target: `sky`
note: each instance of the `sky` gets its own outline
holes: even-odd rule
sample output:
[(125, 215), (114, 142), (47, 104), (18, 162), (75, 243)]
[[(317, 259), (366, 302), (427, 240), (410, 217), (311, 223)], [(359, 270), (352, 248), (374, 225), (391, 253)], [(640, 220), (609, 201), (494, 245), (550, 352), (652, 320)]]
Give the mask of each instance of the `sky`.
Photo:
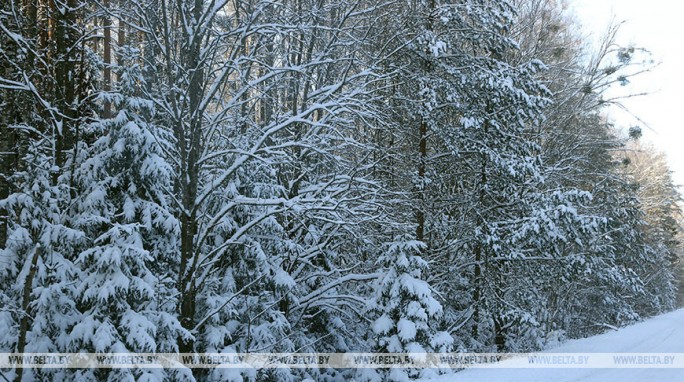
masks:
[[(643, 141), (650, 142), (667, 156), (675, 183), (684, 186), (684, 21), (684, 1), (678, 0), (567, 0), (571, 10), (583, 25), (584, 34), (597, 39), (612, 20), (624, 22), (618, 35), (618, 43), (625, 45), (633, 44), (638, 47), (642, 47), (650, 51), (654, 60), (659, 64), (650, 72), (633, 79), (628, 89), (618, 89), (636, 93), (649, 92), (649, 95), (626, 100), (622, 103), (643, 121), (643, 123), (616, 108), (609, 110), (609, 118), (615, 122), (617, 126), (628, 127), (636, 124), (642, 127)], [(684, 187), (679, 190), (684, 193)]]

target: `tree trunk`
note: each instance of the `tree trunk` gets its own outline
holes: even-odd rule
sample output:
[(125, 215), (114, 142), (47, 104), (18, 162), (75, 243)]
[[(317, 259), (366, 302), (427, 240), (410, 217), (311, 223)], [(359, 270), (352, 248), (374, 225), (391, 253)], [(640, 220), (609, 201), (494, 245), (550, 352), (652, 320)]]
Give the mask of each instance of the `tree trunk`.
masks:
[[(74, 147), (75, 143), (74, 137), (75, 125), (78, 113), (76, 105), (80, 79), (76, 71), (76, 66), (78, 50), (75, 45), (79, 37), (76, 34), (77, 14), (73, 11), (60, 12), (55, 6), (49, 16), (54, 20), (54, 40), (56, 47), (54, 58), (56, 88), (54, 90), (58, 106), (64, 117), (55, 122), (55, 164), (60, 168), (66, 163), (66, 153)], [(72, 10), (78, 9), (77, 0), (68, 0), (66, 5)]]
[[(416, 240), (425, 242), (425, 200), (426, 184), (427, 148), (427, 137), (429, 129), (425, 117), (421, 117), (420, 127), (419, 125), (418, 148), (419, 157), (418, 164), (418, 198), (419, 203), (416, 209)], [(427, 8), (428, 15), (425, 26), (427, 31), (432, 32), (434, 28), (433, 21), (433, 16), (436, 6), (435, 0), (429, 0)], [(429, 58), (424, 61), (424, 71), (428, 78), (433, 69), (433, 64)], [(427, 57), (430, 57), (428, 52)]]
[[(181, 157), (180, 182), (183, 207), (181, 219), (181, 259), (179, 279), (181, 295), (180, 318), (181, 323), (187, 330), (193, 330), (195, 322), (195, 286), (194, 273), (198, 265), (195, 256), (195, 245), (194, 240), (197, 232), (196, 201), (200, 168), (198, 162), (202, 146), (202, 111), (200, 107), (204, 94), (204, 68), (200, 58), (200, 50), (203, 39), (199, 36), (199, 31), (195, 30), (193, 36), (184, 35), (184, 44), (181, 50), (182, 63), (189, 78), (187, 93), (188, 97), (188, 107), (183, 114), (187, 120), (178, 121), (176, 136), (178, 140)], [(193, 18), (195, 22), (199, 21), (203, 12), (203, 0), (194, 0), (193, 15), (187, 15)], [(194, 342), (180, 339), (179, 344), (179, 351), (184, 352), (194, 351)], [(186, 11), (182, 0), (178, 0), (178, 8), (180, 12)]]
[[(475, 262), (473, 300), (474, 308), (472, 334), (476, 341), (479, 333), (480, 307), (480, 300), (482, 296), (482, 287), (484, 279), (482, 268), (482, 261), (487, 262), (487, 257), (483, 249), (482, 238), (476, 238), (474, 253)], [(486, 205), (486, 185), (488, 181), (487, 172), (487, 159), (486, 154), (482, 154), (481, 157), (478, 191), (478, 207), (483, 209)], [(480, 230), (481, 234), (487, 230), (485, 219), (477, 212), (476, 223), (476, 227)], [(488, 132), (488, 122), (484, 122), (484, 135), (487, 136)]]
[[(33, 289), (33, 280), (35, 276), (37, 267), (37, 261), (40, 255), (41, 249), (40, 244), (37, 244), (35, 248), (24, 284), (22, 296), (22, 306), (19, 333), (16, 351), (19, 354), (25, 353), (26, 337), (30, 323), (31, 314), (29, 313), (31, 293)], [(18, 370), (14, 380), (14, 382), (21, 382), (23, 375), (23, 368)]]
[(424, 209), (425, 191), (425, 178), (427, 154), (427, 137), (428, 129), (426, 121), (421, 121), (419, 132), (419, 145), (418, 180), (420, 183), (418, 187), (418, 201), (419, 205), (416, 209), (416, 220), (417, 224), (416, 231), (416, 240), (421, 241), (425, 241), (425, 213)]
[[(112, 83), (111, 66), (112, 62), (111, 55), (112, 40), (111, 36), (112, 22), (108, 13), (110, 8), (109, 0), (104, 0), (103, 3), (105, 10), (102, 23), (104, 36), (103, 45), (103, 59), (104, 63), (103, 76), (103, 92), (110, 92)], [(111, 102), (105, 99), (103, 107), (103, 118), (111, 118), (112, 114), (111, 109)]]
[(494, 332), (495, 336), (494, 341), (498, 352), (503, 352), (505, 348), (505, 321), (502, 317), (498, 315), (493, 315), (494, 328)]

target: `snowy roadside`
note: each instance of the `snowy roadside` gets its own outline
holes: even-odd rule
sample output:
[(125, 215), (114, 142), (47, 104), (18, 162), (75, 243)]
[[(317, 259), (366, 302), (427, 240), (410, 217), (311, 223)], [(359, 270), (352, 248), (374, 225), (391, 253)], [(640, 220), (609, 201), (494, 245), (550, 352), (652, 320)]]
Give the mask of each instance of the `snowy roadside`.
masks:
[[(540, 354), (551, 353), (684, 353), (684, 308), (676, 311), (661, 315), (630, 326), (589, 338), (568, 341), (555, 348), (546, 350)], [(511, 369), (471, 369), (434, 379), (429, 382), (480, 382), (484, 381), (503, 382), (546, 382), (550, 381), (575, 382), (612, 382), (679, 381), (684, 380), (684, 369), (648, 368), (619, 368), (591, 369), (587, 368)]]

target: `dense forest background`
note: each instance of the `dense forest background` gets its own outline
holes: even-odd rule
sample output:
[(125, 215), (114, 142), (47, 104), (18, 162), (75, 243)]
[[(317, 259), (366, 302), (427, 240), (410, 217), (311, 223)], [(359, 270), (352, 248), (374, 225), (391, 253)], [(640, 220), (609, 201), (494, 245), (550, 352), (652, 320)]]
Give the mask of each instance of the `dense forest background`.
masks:
[[(624, 84), (651, 65), (645, 50), (615, 44), (616, 28), (610, 28), (598, 49), (587, 50), (577, 25), (560, 0), (229, 0), (5, 0), (0, 8), (0, 352), (350, 352), (529, 351), (569, 338), (584, 337), (675, 308), (677, 302), (681, 225), (680, 197), (663, 155), (638, 142), (638, 126), (623, 134), (605, 119), (605, 108), (621, 101), (604, 95), (606, 89)], [(437, 370), (165, 369), (20, 369), (3, 372), (7, 380), (216, 381), (375, 380), (425, 377)]]

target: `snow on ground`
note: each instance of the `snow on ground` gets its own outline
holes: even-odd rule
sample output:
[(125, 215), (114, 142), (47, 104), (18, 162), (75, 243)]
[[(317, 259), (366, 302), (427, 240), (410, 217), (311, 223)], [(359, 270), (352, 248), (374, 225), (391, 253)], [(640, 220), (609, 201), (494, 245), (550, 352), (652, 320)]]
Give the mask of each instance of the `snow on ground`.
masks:
[[(684, 308), (676, 311), (655, 317), (634, 325), (593, 337), (565, 342), (558, 347), (544, 351), (543, 353), (684, 353)], [(470, 369), (451, 375), (441, 377), (433, 382), (551, 382), (613, 382), (639, 382), (662, 381), (673, 382), (684, 381), (684, 369), (648, 368), (563, 369), (557, 368), (548, 369)]]

